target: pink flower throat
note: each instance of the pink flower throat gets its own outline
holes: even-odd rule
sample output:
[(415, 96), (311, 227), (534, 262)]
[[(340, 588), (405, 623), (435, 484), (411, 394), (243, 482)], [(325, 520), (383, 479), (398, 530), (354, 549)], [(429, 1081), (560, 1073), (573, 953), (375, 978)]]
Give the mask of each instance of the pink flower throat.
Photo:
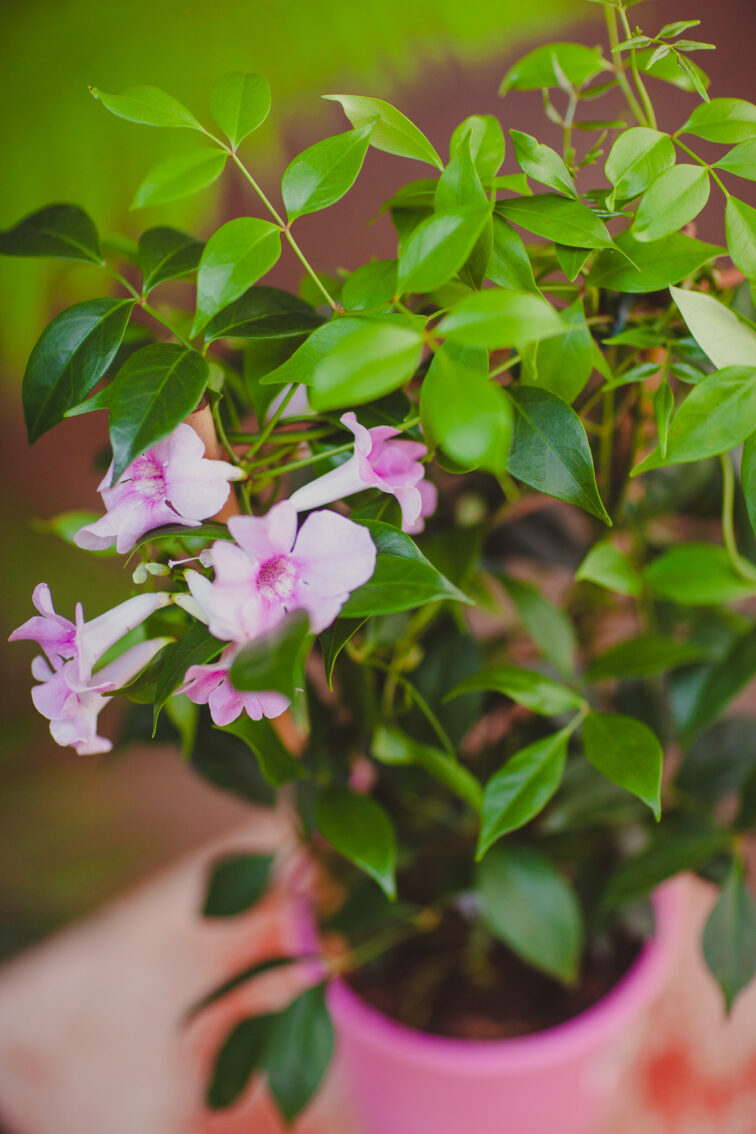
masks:
[(257, 577), (257, 588), (260, 594), (267, 600), (284, 602), (291, 597), (293, 593), (297, 575), (295, 563), (288, 555), (280, 555), (272, 558), (261, 564)]

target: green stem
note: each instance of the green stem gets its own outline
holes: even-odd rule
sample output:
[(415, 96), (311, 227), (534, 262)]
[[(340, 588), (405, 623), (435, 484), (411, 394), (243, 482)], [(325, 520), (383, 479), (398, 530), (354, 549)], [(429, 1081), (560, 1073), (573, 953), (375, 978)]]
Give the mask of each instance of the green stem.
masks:
[(702, 166), (708, 169), (710, 175), (727, 199), (731, 196), (729, 191), (710, 165), (710, 164), (698, 155), (677, 137), (673, 136), (673, 142), (682, 150), (695, 161)]
[(756, 581), (756, 569), (741, 556), (738, 550), (734, 526), (735, 473), (728, 453), (720, 454), (720, 461), (722, 473), (722, 512), (721, 517), (724, 545), (733, 568), (738, 575), (750, 582)]
[[(642, 102), (648, 126), (656, 130), (657, 124), (654, 109), (646, 88), (641, 78), (634, 47), (629, 52), (633, 77)], [(631, 39), (632, 33), (623, 4), (621, 2), (618, 9), (623, 27), (627, 37)]]
[[(617, 55), (617, 62), (614, 67), (614, 72), (632, 113), (640, 125), (647, 125), (647, 121), (642, 108), (634, 94), (625, 74), (624, 65), (621, 58)], [(614, 7), (605, 6), (605, 17), (610, 45), (612, 49), (618, 45), (619, 38)], [(612, 58), (616, 57), (612, 52)]]
[[(309, 466), (329, 458), (333, 456), (353, 450), (353, 441), (316, 455), (276, 467), (261, 479), (265, 481), (270, 480), (295, 470)], [(254, 469), (255, 466), (244, 465), (245, 467)]]
[(291, 387), (283, 398), (270, 420), (263, 428), (259, 434), (257, 440), (250, 448), (246, 456), (247, 461), (265, 444), (277, 425), (283, 413), (289, 404), (298, 388), (299, 384), (293, 382)]
[(217, 435), (226, 451), (232, 463), (238, 467), (243, 467), (241, 462), (231, 445), (223, 424), (220, 412), (220, 401), (214, 398), (211, 403), (211, 412)]

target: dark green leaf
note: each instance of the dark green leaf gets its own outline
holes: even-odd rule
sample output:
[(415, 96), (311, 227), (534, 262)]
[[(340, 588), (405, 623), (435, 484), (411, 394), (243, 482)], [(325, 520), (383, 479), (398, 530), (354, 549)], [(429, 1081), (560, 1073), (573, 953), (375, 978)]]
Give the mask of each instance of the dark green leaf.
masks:
[(576, 980), (584, 936), (584, 929), (581, 908), (573, 889), (547, 857), (529, 847), (500, 845), (487, 855), (477, 868), (476, 889), (480, 899), (482, 919), (490, 930), (527, 963), (569, 985)]
[(254, 963), (222, 983), (193, 1005), (187, 1012), (186, 1019), (190, 1020), (199, 1013), (243, 984), (267, 972), (301, 961), (306, 958), (300, 955), (293, 956), (275, 956)]
[(121, 95), (108, 94), (94, 87), (90, 87), (90, 93), (114, 115), (132, 122), (160, 127), (203, 129), (195, 117), (175, 98), (159, 88), (145, 85), (127, 88)]
[(302, 762), (291, 755), (268, 720), (264, 718), (254, 722), (246, 713), (242, 713), (236, 720), (224, 726), (222, 731), (241, 739), (257, 759), (261, 773), (266, 782), (273, 787), (279, 787), (296, 779), (306, 776), (306, 770)]
[(161, 666), (156, 686), (153, 710), (153, 736), (161, 709), (169, 698), (182, 683), (189, 666), (206, 664), (219, 654), (223, 644), (211, 635), (204, 624), (197, 622), (176, 641), (168, 645), (161, 655)]
[(686, 724), (684, 732), (688, 739), (711, 724), (722, 713), (737, 694), (746, 687), (756, 674), (756, 629), (737, 638), (722, 658), (709, 670), (697, 695), (692, 714)]
[(541, 294), (534, 279), (533, 270), (524, 243), (516, 230), (504, 218), (493, 214), (493, 245), (485, 277), (501, 287)]
[(271, 1092), (286, 1122), (290, 1123), (305, 1107), (317, 1090), (331, 1060), (334, 1044), (333, 1029), (325, 1000), (325, 987), (321, 984), (302, 993), (282, 1012), (275, 1017), (264, 1055), (264, 1063)]
[(135, 197), (132, 208), (139, 208), (171, 202), (196, 193), (215, 182), (223, 171), (227, 158), (226, 152), (214, 149), (203, 149), (189, 152), (167, 159), (155, 167), (142, 182)]
[(562, 320), (565, 325), (565, 334), (529, 345), (523, 356), (522, 384), (547, 390), (569, 403), (573, 402), (589, 380), (594, 364), (594, 341), (586, 321), (581, 298), (578, 298), (572, 305), (562, 312)]
[(275, 1017), (271, 1014), (244, 1018), (228, 1033), (215, 1058), (211, 1079), (206, 1092), (206, 1104), (210, 1110), (218, 1110), (232, 1105), (242, 1094), (255, 1071), (259, 1070)]
[(443, 163), (433, 147), (420, 130), (405, 116), (384, 100), (369, 97), (339, 94), (323, 96), (327, 99), (339, 102), (353, 127), (358, 128), (377, 120), (369, 142), (376, 149), (399, 156), (424, 161), (443, 170)]
[(751, 280), (756, 279), (756, 209), (732, 196), (727, 198), (726, 213), (726, 228), (728, 248), (734, 264)]
[(272, 223), (258, 218), (240, 217), (226, 223), (212, 235), (206, 244), (199, 263), (197, 286), (197, 307), (192, 336), (196, 335), (213, 316), (242, 295), (278, 261), (281, 249), (281, 230)]
[(500, 88), (500, 94), (505, 94), (510, 90), (533, 90), (541, 88), (562, 86), (565, 79), (575, 87), (582, 86), (607, 67), (599, 48), (590, 48), (579, 43), (557, 42), (539, 47), (523, 56), (507, 71)]
[(281, 185), (283, 198), (289, 220), (324, 209), (342, 198), (354, 183), (362, 167), (375, 123), (369, 122), (364, 126), (318, 142), (295, 157), (284, 172)]
[(267, 890), (271, 868), (274, 860), (273, 855), (257, 854), (232, 854), (217, 860), (212, 866), (202, 912), (204, 918), (222, 918), (236, 916), (258, 903)]
[(402, 611), (439, 601), (450, 600), (470, 603), (469, 599), (442, 575), (423, 555), (410, 537), (384, 522), (363, 521), (369, 530), (378, 551), (375, 571), (370, 581), (352, 593), (342, 609), (342, 616), (352, 618)]
[(674, 819), (665, 819), (654, 832), (645, 848), (622, 862), (608, 881), (601, 903), (604, 911), (622, 904), (639, 901), (646, 898), (659, 884), (683, 871), (700, 869), (727, 849), (731, 837), (726, 830), (714, 827), (711, 822)]
[(412, 376), (421, 358), (422, 338), (418, 330), (408, 324), (399, 316), (386, 316), (381, 319), (359, 321), (362, 325), (345, 334), (316, 362), (310, 383), (309, 400), (314, 409), (321, 411), (357, 405), (374, 400), (402, 386)]
[(396, 729), (380, 727), (374, 736), (370, 754), (380, 762), (390, 766), (417, 765), (459, 797), (475, 811), (480, 811), (482, 799), (482, 788), (474, 775), (450, 754), (430, 745), (417, 742)]
[(547, 391), (529, 387), (514, 387), (509, 390), (516, 409), (514, 436), (507, 467), (511, 475), (545, 494), (577, 505), (606, 523), (612, 524), (598, 494), (591, 452), (582, 422), (570, 407), (560, 399)]
[(531, 196), (499, 202), (496, 206), (496, 213), (527, 230), (547, 240), (570, 246), (590, 248), (607, 248), (611, 246), (612, 240), (603, 222), (586, 206), (580, 202), (554, 194), (535, 194)]
[(346, 618), (340, 618), (318, 636), (322, 651), (324, 668), (329, 688), (333, 689), (332, 682), (333, 672), (337, 658), (345, 646), (364, 624), (365, 618), (350, 619)]
[(740, 858), (735, 858), (719, 898), (704, 928), (702, 943), (705, 960), (722, 991), (728, 1013), (739, 993), (748, 986), (756, 974), (756, 903), (747, 884), (743, 862)]
[(709, 197), (710, 185), (708, 170), (700, 165), (680, 164), (668, 169), (656, 179), (642, 197), (632, 228), (633, 237), (639, 242), (650, 242), (662, 239), (678, 230), (696, 217), (703, 209)]
[(754, 533), (756, 534), (756, 431), (746, 439), (743, 447), (741, 463), (741, 484), (747, 510)]
[(713, 605), (739, 600), (756, 594), (756, 581), (751, 582), (736, 573), (724, 548), (705, 543), (691, 543), (674, 547), (654, 560), (645, 573), (646, 582), (654, 593), (662, 598), (685, 605)]
[(644, 127), (635, 127), (622, 132), (613, 145), (605, 166), (606, 178), (614, 185), (617, 197), (621, 200), (631, 199), (648, 189), (661, 174), (675, 164), (675, 152), (674, 145), (669, 135)]
[(65, 310), (46, 327), (36, 344), (29, 359), (24, 376), (22, 394), (26, 424), (31, 444), (64, 418), (65, 412), (81, 403), (108, 370), (121, 344), (134, 304), (132, 299), (100, 298), (79, 303)]
[(558, 789), (564, 772), (568, 742), (573, 726), (569, 726), (559, 732), (535, 742), (513, 755), (501, 769), (493, 775), (485, 787), (481, 815), (481, 827), (475, 860), (480, 861), (491, 846), (501, 837), (531, 821), (546, 805)]
[(263, 76), (253, 73), (232, 72), (217, 79), (210, 92), (209, 105), (211, 116), (225, 134), (234, 149), (251, 133), (260, 127), (268, 116), (271, 104), (271, 94), (269, 85)]
[(259, 285), (250, 288), (238, 299), (221, 310), (210, 320), (205, 329), (205, 340), (210, 341), (221, 338), (276, 339), (295, 337), (309, 334), (323, 324), (323, 320), (311, 306), (298, 297), (280, 289)]
[(233, 687), (240, 691), (259, 692), (278, 692), (292, 700), (297, 688), (303, 686), (303, 665), (310, 642), (310, 619), (305, 611), (297, 610), (285, 615), (283, 619), (271, 629), (259, 635), (239, 652), (232, 665), (229, 676)]
[(470, 255), (488, 216), (487, 206), (478, 207), (462, 207), (432, 215), (418, 225), (403, 245), (399, 256), (398, 273), (398, 285), (400, 292), (430, 292), (440, 287), (458, 272)]
[(591, 682), (609, 678), (621, 680), (652, 676), (695, 663), (706, 656), (706, 649), (692, 642), (677, 641), (650, 633), (631, 638), (616, 645), (594, 659), (587, 670), (586, 677)]
[(721, 247), (704, 243), (679, 233), (674, 234), (658, 241), (640, 242), (628, 231), (619, 234), (615, 239), (615, 245), (622, 253), (609, 249), (600, 253), (589, 273), (587, 280), (588, 285), (622, 292), (637, 293), (653, 292), (679, 282), (725, 251)]
[(164, 281), (185, 276), (197, 269), (204, 245), (194, 238), (175, 229), (167, 227), (157, 227), (146, 231), (140, 238), (138, 246), (138, 264), (143, 276), (142, 291), (145, 296), (156, 286)]
[(25, 256), (47, 256), (55, 258), (79, 260), (101, 264), (103, 260), (99, 239), (95, 226), (88, 214), (78, 206), (66, 204), (48, 206), (25, 217), (11, 228), (0, 233), (0, 255)]
[(545, 299), (531, 293), (500, 289), (487, 289), (461, 300), (443, 320), (438, 330), (441, 335), (464, 346), (475, 346), (494, 349), (531, 342), (565, 332), (565, 325), (554, 308)]
[(715, 98), (696, 107), (679, 132), (692, 134), (707, 141), (729, 144), (737, 143), (756, 138), (756, 105), (744, 100), (731, 98)]
[(513, 603), (523, 624), (545, 658), (552, 662), (563, 676), (570, 676), (574, 670), (574, 656), (576, 648), (575, 634), (568, 616), (542, 595), (540, 589), (533, 584), (520, 579), (501, 577), (501, 581)]
[(396, 842), (391, 820), (382, 807), (370, 797), (352, 792), (345, 788), (333, 785), (319, 791), (315, 806), (315, 823), (322, 836), (341, 854), (375, 879), (390, 899), (396, 897), (395, 867), (396, 863)]
[(209, 723), (209, 714), (203, 712), (199, 719), (199, 734), (191, 754), (191, 765), (194, 771), (215, 787), (242, 800), (267, 807), (273, 806), (276, 794), (262, 776), (256, 760), (251, 757), (247, 748), (225, 730), (213, 728)]
[(465, 142), (469, 139), (469, 151), (478, 174), (482, 181), (487, 182), (496, 174), (504, 159), (505, 141), (500, 122), (492, 115), (474, 115), (467, 118), (453, 131), (450, 141), (450, 157), (454, 158), (462, 149)]
[(206, 360), (194, 350), (177, 344), (157, 343), (141, 348), (128, 358), (115, 376), (110, 404), (110, 436), (114, 457), (113, 478), (114, 482), (131, 462), (153, 444), (169, 434), (197, 407), (207, 384), (209, 369)]
[(590, 712), (583, 725), (583, 744), (586, 757), (596, 770), (646, 803), (658, 821), (661, 813), (660, 791), (663, 760), (663, 751), (657, 738), (647, 726), (634, 718), (613, 714)]
[(622, 552), (607, 540), (602, 540), (593, 546), (577, 570), (575, 579), (588, 581), (622, 594), (637, 596), (642, 592), (642, 581), (636, 569)]
[(585, 700), (571, 689), (552, 680), (535, 671), (511, 665), (500, 665), (474, 674), (457, 685), (446, 695), (445, 700), (475, 691), (495, 691), (503, 694), (528, 708), (533, 712), (549, 716), (572, 712), (587, 707)]
[(514, 144), (517, 162), (525, 174), (540, 183), (564, 193), (573, 198), (577, 198), (577, 192), (574, 180), (560, 155), (550, 147), (539, 142), (535, 137), (512, 128), (509, 132)]

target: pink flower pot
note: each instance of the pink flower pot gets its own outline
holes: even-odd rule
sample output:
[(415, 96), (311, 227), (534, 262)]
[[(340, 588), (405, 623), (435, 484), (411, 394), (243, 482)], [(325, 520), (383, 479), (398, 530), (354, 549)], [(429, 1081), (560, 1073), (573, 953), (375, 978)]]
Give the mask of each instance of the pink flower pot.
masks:
[(676, 956), (684, 923), (685, 885), (681, 879), (661, 885), (654, 896), (657, 932), (628, 972), (609, 994), (588, 1010), (562, 1025), (526, 1037), (495, 1041), (462, 1041), (420, 1033), (385, 1017), (340, 981), (332, 982), (327, 998), (337, 1034), (337, 1053), (343, 1081), (366, 1134), (592, 1134), (599, 1129), (616, 1092), (622, 1074), (641, 1043), (641, 1017), (660, 990)]

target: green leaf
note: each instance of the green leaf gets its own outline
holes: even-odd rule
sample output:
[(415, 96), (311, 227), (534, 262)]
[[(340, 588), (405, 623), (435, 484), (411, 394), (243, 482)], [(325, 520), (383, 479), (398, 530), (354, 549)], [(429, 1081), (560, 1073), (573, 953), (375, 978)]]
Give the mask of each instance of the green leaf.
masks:
[(376, 123), (368, 122), (364, 126), (321, 141), (306, 149), (292, 160), (283, 174), (281, 187), (288, 218), (291, 222), (301, 215), (313, 213), (333, 204), (344, 196), (354, 183), (362, 167)]
[(205, 341), (212, 341), (220, 338), (269, 339), (279, 340), (309, 334), (322, 325), (323, 319), (308, 303), (286, 291), (262, 285), (257, 285), (250, 288), (239, 298), (219, 311), (209, 322), (205, 328)]
[(728, 196), (726, 207), (726, 225), (727, 243), (733, 263), (751, 280), (756, 279), (756, 209), (732, 196)]
[(756, 433), (754, 431), (744, 443), (741, 461), (741, 483), (747, 510), (754, 533), (756, 534)]
[(480, 811), (482, 800), (482, 790), (479, 782), (474, 775), (450, 754), (430, 745), (419, 743), (396, 729), (381, 726), (374, 735), (371, 747), (371, 755), (381, 763), (391, 766), (417, 765), (459, 797), (475, 811)]
[(703, 209), (709, 197), (710, 183), (708, 171), (705, 167), (689, 164), (678, 164), (668, 169), (658, 177), (644, 194), (638, 208), (632, 230), (635, 239), (641, 242), (649, 242), (661, 239), (673, 233), (695, 218)]
[(337, 658), (346, 645), (365, 623), (365, 618), (350, 619), (346, 618), (339, 618), (329, 627), (319, 635), (319, 641), (322, 649), (324, 669), (329, 689), (333, 688), (332, 682), (333, 672)]
[(706, 657), (706, 650), (695, 643), (678, 641), (655, 634), (649, 633), (623, 641), (603, 653), (591, 662), (586, 673), (587, 679), (592, 682), (610, 678), (621, 680), (652, 676), (692, 664)]
[(199, 1000), (187, 1011), (185, 1019), (188, 1021), (192, 1019), (206, 1008), (215, 1003), (243, 984), (267, 972), (292, 964), (300, 962), (305, 958), (300, 954), (290, 956), (274, 956), (254, 963), (225, 981)]
[(629, 200), (644, 192), (663, 173), (675, 164), (675, 151), (673, 142), (669, 135), (644, 127), (635, 127), (622, 132), (613, 145), (605, 165), (606, 177), (615, 188), (616, 196), (621, 200)]
[(707, 88), (710, 82), (709, 78), (701, 68), (691, 60), (680, 54), (672, 53), (663, 58), (654, 60), (655, 51), (650, 48), (639, 51), (636, 56), (638, 64), (641, 69), (655, 78), (687, 91), (697, 91), (702, 99), (708, 100)]
[(692, 134), (704, 140), (726, 144), (733, 144), (756, 138), (756, 105), (744, 100), (731, 98), (716, 98), (697, 106), (679, 132)]
[(469, 139), (469, 151), (480, 179), (484, 182), (490, 181), (496, 174), (504, 159), (505, 141), (500, 122), (492, 115), (474, 115), (467, 118), (453, 131), (450, 141), (450, 155), (452, 159), (459, 154)]
[(264, 718), (254, 722), (246, 713), (242, 713), (236, 720), (224, 726), (221, 731), (229, 733), (243, 741), (256, 757), (263, 777), (267, 783), (276, 788), (299, 778), (306, 776), (307, 772), (301, 761), (291, 755), (268, 720)]
[(62, 420), (67, 411), (81, 403), (111, 366), (122, 341), (134, 304), (132, 299), (100, 298), (79, 303), (65, 310), (46, 327), (33, 349), (24, 374), (22, 393), (25, 418), (30, 444)]
[(274, 855), (246, 854), (231, 854), (217, 860), (212, 866), (201, 916), (208, 918), (222, 918), (236, 916), (258, 903), (267, 890), (271, 868), (274, 860)]
[(684, 605), (715, 605), (739, 600), (756, 594), (756, 583), (748, 581), (736, 573), (724, 548), (706, 543), (691, 543), (674, 547), (654, 560), (644, 573), (648, 585), (657, 596)]
[(517, 162), (524, 173), (538, 182), (576, 199), (578, 195), (574, 180), (560, 155), (550, 147), (539, 142), (534, 136), (510, 128), (509, 133), (514, 144)]
[(316, 362), (310, 383), (309, 402), (314, 409), (321, 411), (362, 404), (381, 397), (405, 384), (413, 374), (420, 360), (423, 340), (419, 332), (407, 324), (401, 316), (386, 316), (380, 319), (361, 321), (362, 325), (351, 334), (347, 333)]
[(582, 737), (585, 755), (590, 764), (605, 777), (641, 799), (652, 811), (657, 821), (661, 814), (660, 790), (663, 761), (663, 751), (657, 738), (647, 726), (634, 718), (592, 711), (584, 720)]
[(263, 76), (253, 73), (231, 72), (219, 78), (210, 90), (209, 107), (212, 118), (224, 133), (235, 150), (246, 137), (260, 127), (268, 116), (271, 104), (271, 94), (269, 84)]
[(588, 382), (594, 366), (594, 341), (584, 314), (582, 298), (578, 299), (560, 314), (566, 329), (564, 334), (529, 345), (524, 354), (521, 375), (521, 384), (547, 390), (568, 403), (572, 403)]
[(726, 252), (718, 246), (704, 243), (679, 233), (654, 241), (637, 241), (629, 230), (617, 235), (614, 243), (621, 252), (611, 250), (601, 251), (587, 277), (588, 286), (638, 294), (656, 291), (677, 283), (695, 272), (706, 263)]
[(445, 701), (467, 693), (482, 691), (495, 691), (503, 694), (534, 712), (547, 716), (559, 715), (588, 707), (585, 700), (572, 690), (535, 671), (511, 665), (501, 665), (484, 670), (472, 675), (454, 687), (445, 697)]
[(530, 822), (546, 805), (558, 789), (564, 772), (568, 740), (572, 730), (572, 725), (559, 732), (535, 742), (513, 755), (501, 769), (492, 776), (485, 788), (481, 814), (481, 827), (475, 860), (480, 861), (489, 849), (498, 839)]
[(522, 344), (565, 333), (565, 326), (556, 310), (542, 297), (530, 293), (501, 289), (488, 289), (463, 298), (443, 320), (438, 329), (442, 336), (463, 346), (476, 346), (493, 349)]
[(756, 974), (756, 904), (746, 881), (744, 865), (740, 858), (734, 858), (719, 898), (705, 926), (702, 941), (703, 952), (707, 965), (721, 988), (728, 1013), (738, 994), (750, 984)]
[(352, 273), (345, 282), (342, 293), (342, 304), (348, 312), (388, 306), (397, 292), (397, 262), (393, 260), (376, 260), (362, 266)]
[(184, 276), (195, 271), (199, 264), (204, 245), (191, 236), (169, 227), (154, 227), (141, 235), (138, 245), (138, 265), (142, 274), (142, 294), (146, 295), (160, 283)]
[(206, 244), (199, 264), (197, 284), (197, 309), (191, 336), (196, 335), (213, 316), (242, 295), (275, 264), (280, 256), (281, 246), (280, 229), (272, 223), (258, 218), (240, 217), (226, 223), (211, 236)]
[(666, 457), (668, 446), (670, 420), (675, 408), (674, 396), (668, 382), (664, 379), (659, 386), (653, 396), (653, 403), (659, 441), (659, 447), (662, 457)]
[(131, 208), (139, 208), (172, 202), (200, 191), (216, 181), (225, 167), (227, 156), (223, 151), (211, 149), (203, 149), (189, 152), (168, 159), (155, 166), (141, 183)]
[(581, 907), (573, 889), (547, 857), (529, 847), (500, 846), (486, 856), (477, 868), (476, 889), (480, 899), (481, 917), (488, 928), (528, 964), (567, 984), (576, 982), (584, 938), (584, 929)]
[(547, 391), (529, 387), (513, 387), (508, 390), (516, 408), (514, 436), (508, 462), (508, 471), (512, 476), (549, 496), (575, 504), (611, 526), (611, 521), (598, 494), (591, 452), (582, 422), (570, 407), (560, 399)]
[(726, 850), (731, 840), (729, 833), (712, 825), (710, 820), (665, 819), (654, 831), (645, 849), (624, 860), (610, 877), (601, 900), (603, 910), (645, 899), (659, 884), (683, 871), (700, 869)]
[(424, 435), (432, 444), (439, 444), (450, 458), (465, 469), (482, 468), (499, 475), (505, 471), (512, 431), (512, 415), (511, 402), (502, 388), (488, 378), (487, 356), (485, 351), (477, 352), (455, 349), (446, 344), (434, 356), (421, 388), (420, 412)]
[(322, 836), (341, 854), (377, 881), (389, 898), (393, 899), (396, 895), (395, 869), (396, 863), (396, 841), (391, 820), (382, 807), (369, 796), (355, 793), (343, 787), (332, 785), (320, 791), (315, 804), (315, 823)]
[(342, 617), (357, 618), (408, 610), (433, 602), (448, 600), (470, 603), (469, 599), (429, 562), (411, 538), (390, 525), (379, 521), (362, 521), (370, 532), (377, 549), (376, 567), (371, 580), (352, 593), (342, 609)]
[(567, 279), (571, 282), (575, 280), (593, 254), (591, 249), (573, 248), (558, 243), (553, 246), (557, 260)]
[(434, 208), (437, 213), (468, 207), (488, 211), (488, 200), (472, 157), (469, 138), (465, 138), (461, 143), (437, 182), (434, 194)]
[(602, 221), (584, 203), (554, 194), (535, 194), (531, 196), (499, 202), (495, 208), (496, 213), (530, 232), (547, 240), (573, 247), (598, 248), (609, 248), (612, 244), (612, 239)]
[(204, 664), (218, 656), (223, 644), (211, 635), (204, 624), (196, 621), (177, 641), (170, 643), (160, 654), (160, 668), (155, 690), (153, 706), (153, 737), (161, 709), (179, 686), (183, 683), (186, 673), (190, 666)]
[(219, 1110), (230, 1106), (241, 1096), (255, 1071), (260, 1069), (265, 1049), (269, 1039), (275, 1015), (261, 1015), (246, 1018), (237, 1023), (228, 1034), (216, 1055), (211, 1077), (206, 1094), (206, 1104), (210, 1110)]
[(498, 286), (518, 291), (532, 292), (540, 296), (540, 292), (534, 278), (533, 271), (524, 242), (514, 228), (503, 218), (494, 213), (493, 218), (493, 245), (486, 272), (486, 277)]
[(259, 381), (262, 386), (295, 383), (311, 386), (316, 368), (321, 361), (329, 356), (338, 343), (370, 325), (369, 318), (345, 317), (336, 317), (319, 327), (292, 353), (288, 359), (275, 369), (264, 375)]
[(430, 292), (440, 287), (458, 272), (470, 255), (488, 216), (487, 206), (473, 208), (463, 207), (430, 216), (416, 227), (401, 249), (398, 267), (398, 286), (400, 292)]
[(302, 993), (282, 1012), (275, 1017), (264, 1055), (264, 1064), (271, 1093), (286, 1122), (290, 1123), (302, 1111), (318, 1089), (332, 1057), (334, 1044), (333, 1029), (325, 1001), (325, 986), (320, 984)]
[(591, 48), (578, 43), (558, 42), (539, 47), (520, 58), (506, 73), (499, 90), (502, 95), (511, 90), (526, 90), (562, 86), (565, 79), (575, 87), (582, 86), (607, 67), (599, 48)]
[(127, 88), (121, 95), (108, 94), (95, 87), (90, 87), (90, 93), (114, 115), (132, 122), (160, 127), (179, 128), (187, 128), (202, 131), (202, 126), (186, 107), (171, 95), (157, 87), (145, 85)]
[(113, 482), (115, 482), (129, 464), (153, 444), (169, 434), (197, 407), (207, 384), (210, 369), (204, 358), (194, 350), (178, 344), (156, 343), (141, 348), (131, 355), (119, 370), (114, 380), (110, 404), (110, 437), (114, 458)]
[(714, 722), (722, 713), (730, 702), (749, 684), (756, 674), (756, 629), (737, 637), (725, 653), (708, 672), (698, 692), (691, 715), (685, 724), (684, 735), (687, 740)]
[(607, 540), (602, 540), (592, 547), (576, 571), (575, 579), (589, 581), (618, 593), (637, 597), (642, 591), (642, 580), (635, 568), (621, 551)]
[(238, 691), (261, 692), (278, 692), (292, 700), (297, 689), (303, 685), (303, 665), (310, 642), (310, 619), (305, 611), (297, 610), (289, 613), (271, 629), (259, 635), (239, 652), (234, 660), (229, 673), (231, 683)]
[(435, 150), (423, 133), (404, 115), (384, 100), (370, 97), (338, 94), (323, 96), (329, 100), (339, 102), (353, 127), (359, 128), (378, 118), (369, 143), (376, 149), (399, 156), (424, 161), (443, 170), (443, 163)]
[(540, 589), (532, 583), (508, 577), (499, 578), (513, 603), (523, 624), (545, 658), (555, 666), (563, 676), (570, 676), (574, 670), (574, 656), (576, 648), (575, 634), (568, 616), (542, 595)]
[(103, 258), (97, 231), (89, 215), (77, 205), (55, 204), (38, 210), (28, 215), (11, 228), (0, 233), (0, 255), (23, 256), (48, 256), (53, 258), (79, 260), (102, 264)]
[(706, 376), (687, 396), (672, 420), (667, 441), (665, 457), (657, 447), (640, 465), (632, 470), (632, 475), (661, 466), (692, 462), (725, 453), (741, 444), (753, 431), (753, 425), (756, 420), (756, 367), (731, 366)]
[(716, 163), (714, 167), (748, 180), (756, 180), (756, 138), (738, 144)]
[(702, 292), (685, 290), (673, 287), (669, 291), (697, 343), (718, 369), (733, 366), (753, 367), (756, 357), (756, 332), (732, 310), (709, 295)]

